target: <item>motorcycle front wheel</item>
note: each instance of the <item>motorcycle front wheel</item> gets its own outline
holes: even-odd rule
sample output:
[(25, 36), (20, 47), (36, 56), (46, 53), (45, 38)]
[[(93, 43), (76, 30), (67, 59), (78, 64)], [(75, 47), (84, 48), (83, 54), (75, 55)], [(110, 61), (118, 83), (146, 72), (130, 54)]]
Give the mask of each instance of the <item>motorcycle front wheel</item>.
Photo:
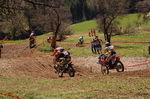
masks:
[(102, 74), (109, 74), (109, 70), (108, 66), (102, 65), (101, 66), (101, 70)]
[(58, 72), (59, 77), (63, 77), (63, 72), (61, 71), (62, 72)]
[(63, 71), (62, 67), (58, 66), (54, 66), (54, 67), (56, 71), (56, 74), (57, 72), (59, 77), (63, 77)]
[(71, 65), (68, 70), (68, 73), (70, 77), (74, 77), (75, 75), (75, 71)]
[(122, 62), (121, 61), (117, 61), (116, 64), (116, 71), (119, 72), (124, 72), (124, 66)]

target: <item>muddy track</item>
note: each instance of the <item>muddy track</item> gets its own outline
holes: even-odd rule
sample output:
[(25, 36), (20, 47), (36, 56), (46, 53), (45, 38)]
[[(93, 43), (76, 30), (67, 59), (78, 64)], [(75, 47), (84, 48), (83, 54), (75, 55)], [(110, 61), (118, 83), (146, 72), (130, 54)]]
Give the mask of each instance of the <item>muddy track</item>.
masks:
[[(58, 75), (56, 74), (52, 64), (52, 61), (53, 57), (49, 55), (35, 55), (28, 47), (27, 49), (27, 45), (5, 45), (3, 50), (2, 53), (2, 57), (0, 60), (0, 76), (29, 76), (34, 77), (53, 78), (58, 78)], [(74, 62), (74, 67), (76, 71), (76, 77), (88, 77), (92, 76), (92, 77), (96, 76), (100, 76), (102, 74), (96, 74), (92, 72), (100, 72), (100, 65), (96, 62), (98, 61), (97, 57), (91, 57), (93, 56), (85, 57), (77, 57), (73, 56), (72, 58), (73, 64)], [(128, 66), (140, 63), (149, 62), (150, 62), (150, 58), (142, 57), (123, 57), (121, 59), (125, 66)], [(130, 68), (126, 68), (126, 71), (132, 71), (142, 69), (150, 68), (150, 64), (146, 64), (148, 65), (144, 65), (136, 67)], [(67, 77), (69, 76), (65, 74), (64, 76)]]

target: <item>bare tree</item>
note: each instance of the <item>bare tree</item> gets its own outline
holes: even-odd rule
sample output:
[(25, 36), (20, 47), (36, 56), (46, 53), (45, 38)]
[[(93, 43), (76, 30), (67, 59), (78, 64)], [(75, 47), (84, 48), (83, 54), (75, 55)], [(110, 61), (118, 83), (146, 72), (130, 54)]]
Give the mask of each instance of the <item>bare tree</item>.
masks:
[(143, 18), (145, 23), (147, 23), (148, 20), (150, 20), (150, 0), (141, 0), (143, 1), (139, 1), (136, 6), (137, 10), (141, 13), (145, 15), (144, 16), (142, 15)]
[[(31, 24), (36, 24), (36, 22), (32, 23), (33, 21), (31, 19), (33, 15), (30, 11), (33, 10), (41, 11), (42, 9), (42, 13), (38, 12), (38, 14), (35, 19), (40, 19), (36, 21), (40, 23), (45, 22), (43, 23), (45, 27), (48, 27), (48, 24), (50, 28), (49, 32), (53, 32), (53, 38), (54, 38), (52, 42), (51, 47), (54, 48), (56, 47), (56, 39), (58, 35), (62, 29), (61, 28), (63, 27), (64, 23), (68, 23), (69, 22), (68, 19), (70, 19), (71, 15), (70, 17), (69, 11), (66, 7), (64, 0), (3, 0), (1, 1), (0, 2), (0, 7), (1, 15), (5, 14), (7, 16), (11, 13), (15, 13), (15, 11), (21, 10), (25, 12), (26, 12), (25, 15), (27, 18), (30, 29), (32, 28)], [(34, 15), (36, 15), (35, 13)], [(7, 12), (9, 13), (6, 13)]]
[[(38, 6), (43, 6), (45, 11), (44, 11), (45, 13), (49, 18), (45, 18), (45, 19), (49, 19), (48, 23), (49, 22), (50, 25), (52, 30), (51, 30), (53, 32), (53, 40), (52, 40), (51, 46), (53, 49), (56, 48), (56, 39), (59, 33), (61, 33), (61, 31), (62, 30), (61, 27), (63, 27), (63, 25), (64, 23), (68, 23), (69, 22), (68, 19), (70, 19), (70, 14), (69, 14), (69, 11), (68, 8), (66, 8), (63, 0), (49, 0), (49, 2), (42, 2), (41, 4), (40, 2), (31, 2), (30, 0), (25, 0), (26, 2), (32, 3), (35, 9), (37, 4)], [(49, 3), (53, 5), (48, 5)], [(51, 18), (50, 20), (49, 18)]]
[(97, 21), (99, 28), (100, 31), (104, 33), (105, 40), (108, 42), (111, 42), (111, 38), (112, 34), (116, 29), (117, 25), (119, 24), (116, 19), (117, 19), (117, 17), (125, 13), (127, 9), (128, 5), (127, 1), (125, 0), (97, 0), (93, 2), (97, 3), (96, 4), (97, 10), (98, 10)]
[(150, 12), (150, 0), (141, 0), (143, 1), (139, 1), (136, 6), (139, 12), (147, 13)]
[(19, 13), (15, 15), (3, 22), (2, 23), (2, 27), (0, 28), (2, 32), (3, 30), (4, 33), (8, 33), (10, 37), (9, 38), (14, 40), (19, 39), (16, 37), (20, 37), (22, 34), (22, 32), (27, 30), (28, 28), (27, 21), (23, 14), (24, 13), (20, 14), (22, 13)]

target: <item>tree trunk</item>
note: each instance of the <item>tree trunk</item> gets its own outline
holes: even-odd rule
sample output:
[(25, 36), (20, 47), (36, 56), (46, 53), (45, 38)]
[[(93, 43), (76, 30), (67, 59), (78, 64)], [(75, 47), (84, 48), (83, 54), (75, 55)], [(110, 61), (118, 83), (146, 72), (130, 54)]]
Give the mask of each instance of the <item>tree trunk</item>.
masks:
[(107, 39), (105, 32), (104, 34), (104, 38), (106, 42), (107, 40), (106, 37)]
[(57, 17), (57, 25), (56, 29), (54, 33), (53, 39), (51, 45), (51, 46), (53, 49), (53, 51), (56, 47), (56, 41), (59, 30), (61, 23), (59, 14), (56, 9), (53, 9), (53, 10), (55, 13)]
[(109, 36), (107, 39), (107, 42), (111, 43), (111, 40)]
[(15, 40), (16, 40), (16, 28), (14, 28), (12, 32), (12, 39)]
[(105, 41), (110, 42), (111, 42), (111, 35), (108, 35), (110, 34), (106, 31), (108, 30), (105, 30), (104, 37), (105, 37)]
[(55, 32), (54, 33), (54, 34), (52, 41), (51, 46), (54, 50), (56, 47), (56, 41), (59, 29), (61, 24), (58, 24)]
[(32, 27), (31, 21), (31, 17), (27, 15), (26, 17), (27, 17), (28, 24), (29, 28), (29, 32), (31, 32), (33, 30)]
[(108, 33), (107, 38), (107, 42), (111, 43), (111, 37)]
[(52, 49), (53, 51), (56, 47), (56, 37), (54, 36), (53, 35), (52, 40), (51, 47), (54, 49)]

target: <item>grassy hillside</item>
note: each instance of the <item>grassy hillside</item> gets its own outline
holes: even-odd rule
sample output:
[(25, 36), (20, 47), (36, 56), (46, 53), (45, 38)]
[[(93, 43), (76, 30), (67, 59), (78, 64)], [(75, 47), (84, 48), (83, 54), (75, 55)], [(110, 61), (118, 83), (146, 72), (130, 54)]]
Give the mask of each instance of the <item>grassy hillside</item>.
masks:
[[(127, 14), (129, 15), (124, 15), (117, 18), (118, 21), (119, 19), (120, 26), (122, 26), (124, 28), (128, 26), (135, 27), (136, 29), (136, 23), (141, 23), (141, 28), (145, 30), (145, 29), (149, 29), (150, 31), (150, 21), (149, 21), (146, 23), (143, 22), (143, 15), (133, 14)], [(96, 20), (90, 20), (92, 21), (81, 22), (83, 23), (74, 24), (70, 26), (71, 28), (76, 34), (81, 33), (86, 33), (90, 31), (92, 29), (97, 29), (97, 24)]]
[[(149, 20), (148, 23), (143, 23), (143, 18), (136, 14), (131, 14), (129, 15), (120, 16), (118, 19), (122, 28), (126, 28), (129, 27), (134, 29), (136, 28), (140, 28), (141, 29), (135, 32), (136, 33), (121, 35), (113, 36), (112, 38), (112, 42), (150, 42), (150, 32), (144, 32), (140, 30), (150, 30), (150, 24)], [(78, 43), (78, 39), (81, 35), (85, 37), (85, 41), (86, 43), (90, 43), (94, 37), (88, 37), (88, 33), (92, 28), (97, 29), (97, 35), (105, 42), (103, 34), (98, 32), (96, 20), (92, 20), (90, 21), (89, 21), (77, 24), (72, 25), (71, 28), (74, 32), (74, 35), (73, 35), (65, 41), (70, 42)], [(120, 44), (115, 45), (115, 47), (119, 55), (126, 56), (148, 56), (147, 51), (148, 47), (147, 49), (148, 44), (136, 44), (133, 43), (129, 44)], [(92, 55), (92, 54), (89, 47), (84, 47), (86, 48), (74, 48), (70, 51), (75, 55)], [(139, 27), (137, 26), (136, 23), (140, 23), (142, 25)], [(74, 53), (75, 52), (77, 53)]]
[(77, 34), (84, 33), (85, 33), (91, 30), (92, 29), (96, 29), (97, 27), (97, 25), (96, 20), (91, 20), (93, 21), (87, 21), (75, 24), (71, 25), (70, 27), (73, 31), (73, 32)]
[[(129, 34), (120, 35), (114, 36), (112, 38), (112, 42), (120, 42), (120, 44), (113, 43), (114, 46), (115, 44), (115, 47), (119, 55), (124, 56), (149, 56), (147, 53), (147, 46), (150, 44), (144, 44), (132, 43), (135, 42), (150, 42), (150, 32), (144, 32), (150, 30), (150, 22), (146, 23), (148, 24), (143, 23), (143, 19), (136, 14), (132, 14), (128, 15), (121, 16), (117, 19), (120, 21), (120, 26), (123, 28), (130, 27), (133, 29), (138, 28), (141, 30), (137, 30), (135, 33)], [(96, 29), (97, 33), (95, 34), (98, 35), (100, 39), (101, 39), (105, 42), (103, 34), (98, 32), (96, 20), (92, 20), (90, 21), (83, 22), (76, 24), (74, 24), (69, 27), (73, 31), (73, 35), (69, 36), (64, 42), (66, 43), (62, 44), (59, 44), (59, 46), (63, 46), (64, 47), (70, 51), (72, 55), (81, 56), (89, 56), (93, 55), (91, 51), (90, 45), (85, 47), (74, 47), (72, 46), (79, 42), (78, 41), (78, 40), (80, 36), (84, 36), (85, 42), (86, 43), (90, 43), (94, 37), (90, 37), (88, 36), (88, 32), (92, 29)], [(42, 44), (44, 45), (38, 47), (38, 49), (39, 51), (49, 53), (50, 51), (50, 44), (46, 43)], [(44, 34), (46, 35), (38, 36), (37, 37), (37, 44), (42, 43), (51, 35), (49, 34)], [(24, 44), (28, 44), (28, 40), (20, 40), (22, 41), (4, 42), (7, 43)], [(141, 23), (141, 27), (137, 27), (136, 22)], [(133, 42), (131, 43), (123, 43), (121, 42)], [(67, 45), (70, 44), (72, 45)]]
[[(92, 29), (97, 29), (97, 34), (103, 41), (104, 39), (103, 34), (98, 32), (96, 20), (90, 20), (92, 21), (87, 21), (82, 23), (71, 25), (70, 28), (74, 31), (74, 35), (73, 35), (65, 41), (72, 42), (77, 42), (77, 40), (81, 35), (85, 36), (85, 41), (89, 43), (89, 41), (90, 43), (92, 38), (90, 37), (88, 37), (88, 32)], [(125, 28), (129, 27), (134, 29), (136, 28), (140, 28), (142, 30), (147, 30), (149, 29), (150, 31), (150, 22), (149, 20), (147, 24), (142, 22), (144, 21), (143, 20), (141, 16), (139, 19), (139, 15), (135, 14), (131, 14), (129, 15), (125, 15), (118, 18), (119, 22), (120, 22), (120, 26), (123, 28)], [(135, 41), (140, 42), (145, 41), (149, 41), (150, 37), (149, 33), (145, 33), (140, 31), (134, 31), (136, 32), (130, 35), (121, 35), (112, 37), (112, 41), (124, 42)], [(140, 27), (137, 27), (136, 22), (137, 24), (137, 22), (142, 24), (141, 25)], [(132, 38), (137, 38), (135, 39)]]

